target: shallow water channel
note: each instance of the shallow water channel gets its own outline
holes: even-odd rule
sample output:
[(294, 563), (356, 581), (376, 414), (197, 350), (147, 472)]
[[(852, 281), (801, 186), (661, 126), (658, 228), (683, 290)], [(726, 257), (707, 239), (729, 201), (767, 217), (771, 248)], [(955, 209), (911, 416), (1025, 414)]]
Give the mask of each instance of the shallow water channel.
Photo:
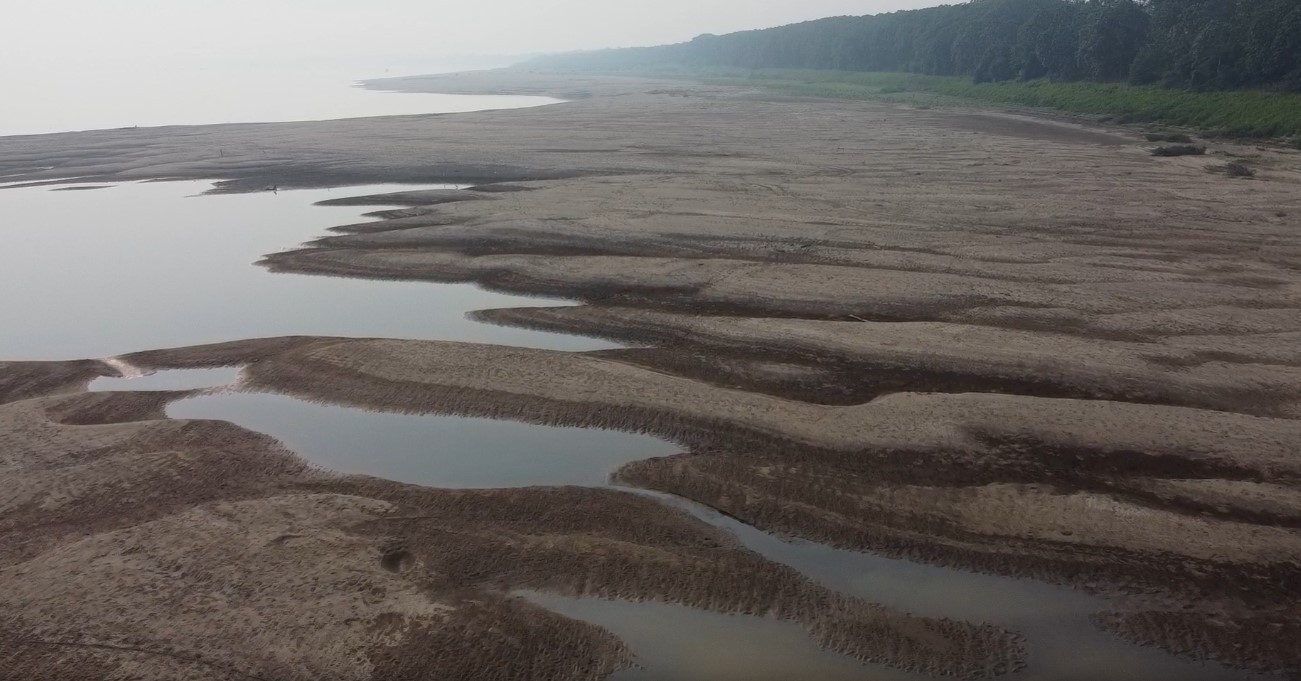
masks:
[[(484, 325), (465, 319), (468, 310), (495, 307), (566, 304), (562, 301), (493, 294), (473, 286), (391, 282), (272, 274), (251, 264), (260, 256), (319, 235), (330, 225), (359, 221), (361, 210), (313, 207), (320, 199), (410, 188), (390, 186), (200, 197), (204, 183), (136, 183), (91, 191), (51, 192), (48, 188), (0, 189), (0, 225), (12, 246), (0, 252), (0, 307), (10, 321), (0, 329), (0, 360), (105, 357), (136, 350), (285, 334), (306, 334), (460, 340), (579, 351), (612, 346), (597, 340)], [(137, 377), (98, 379), (92, 390), (207, 390), (171, 405), (168, 414), (179, 418), (227, 420), (278, 438), (309, 460), (329, 468), (436, 486), (606, 485), (611, 472), (625, 462), (677, 452), (676, 446), (647, 436), (466, 418), (393, 414), (311, 403), (280, 395), (241, 392), (237, 368), (161, 372)], [(737, 536), (748, 548), (838, 590), (917, 614), (998, 623), (1028, 636), (1029, 667), (1005, 678), (1040, 681), (1177, 679), (1199, 681), (1253, 678), (1210, 663), (1195, 663), (1126, 643), (1089, 625), (1088, 616), (1105, 605), (1092, 597), (1050, 585), (969, 573), (775, 537), (696, 504), (665, 495), (646, 493)], [(755, 617), (716, 614), (670, 604), (606, 601), (530, 593), (521, 595), (560, 613), (596, 623), (624, 638), (639, 657), (640, 667), (616, 674), (619, 681), (682, 681), (816, 679), (832, 681), (916, 679), (920, 676), (855, 661), (819, 650), (796, 624)]]

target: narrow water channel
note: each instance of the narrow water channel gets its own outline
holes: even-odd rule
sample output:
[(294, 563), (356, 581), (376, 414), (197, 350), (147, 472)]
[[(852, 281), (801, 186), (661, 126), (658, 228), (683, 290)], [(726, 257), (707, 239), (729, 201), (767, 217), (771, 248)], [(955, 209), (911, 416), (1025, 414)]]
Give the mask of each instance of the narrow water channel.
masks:
[(133, 391), (185, 391), (229, 387), (239, 381), (240, 369), (235, 367), (223, 367), (203, 369), (189, 369), (171, 370), (148, 373), (131, 371), (132, 367), (120, 361), (112, 362), (119, 371), (125, 369), (129, 371), (127, 375), (116, 377), (100, 377), (92, 381), (88, 387), (92, 392)]
[(489, 419), (383, 413), (308, 402), (280, 395), (227, 392), (199, 396), (172, 404), (166, 412), (172, 418), (224, 420), (272, 436), (317, 464), (341, 472), (356, 473), (442, 488), (488, 488), (573, 485), (596, 486), (605, 485), (616, 468), (633, 461), (678, 453), (680, 447), (648, 436), (590, 429), (551, 427)]
[(1088, 616), (1108, 608), (1105, 600), (1082, 592), (1037, 581), (981, 574), (855, 551), (843, 550), (804, 540), (778, 538), (700, 504), (669, 495), (642, 490), (630, 491), (656, 497), (734, 535), (749, 549), (777, 563), (784, 564), (837, 591), (918, 615), (999, 624), (1026, 637), (1027, 668), (999, 678), (1018, 681), (1150, 681), (1161, 679), (1188, 681), (1226, 681), (1279, 678), (1230, 669), (1216, 663), (1185, 660), (1155, 648), (1135, 645), (1093, 626)]
[(928, 678), (879, 665), (869, 665), (819, 649), (799, 624), (769, 618), (717, 613), (672, 604), (571, 598), (527, 591), (522, 597), (560, 614), (596, 624), (619, 636), (639, 656), (639, 666), (612, 674), (609, 681), (774, 681), (779, 680), (842, 681), (923, 681)]
[[(592, 339), (488, 326), (465, 319), (466, 311), (488, 307), (565, 304), (561, 301), (498, 295), (473, 286), (387, 282), (271, 274), (251, 265), (259, 256), (316, 236), (328, 226), (361, 219), (357, 211), (312, 207), (319, 199), (406, 189), (388, 186), (228, 196), (199, 196), (203, 183), (147, 183), (83, 192), (20, 189), (0, 190), (0, 208), (19, 206), (5, 232), (21, 245), (0, 254), (0, 305), (25, 320), (0, 332), (0, 359), (106, 357), (134, 350), (285, 334), (373, 336), (458, 340), (572, 350), (610, 347)], [(283, 396), (219, 389), (237, 383), (238, 369), (176, 371), (95, 381), (94, 390), (162, 390), (214, 388), (170, 406), (168, 415), (179, 418), (227, 420), (278, 438), (309, 460), (334, 469), (435, 486), (608, 485), (610, 472), (625, 462), (677, 452), (675, 445), (645, 436), (479, 419), (391, 414), (310, 403)], [(658, 498), (736, 536), (749, 548), (832, 588), (912, 613), (1002, 624), (1028, 636), (1029, 667), (1009, 678), (1037, 681), (1226, 680), (1255, 678), (1211, 663), (1194, 663), (1130, 644), (1092, 627), (1087, 618), (1105, 603), (1074, 591), (1034, 582), (979, 575), (775, 537), (709, 509), (675, 497), (631, 490)], [(619, 681), (683, 681), (816, 679), (833, 681), (916, 679), (915, 675), (863, 664), (819, 650), (796, 624), (761, 618), (725, 615), (660, 603), (629, 603), (529, 594), (524, 596), (563, 614), (597, 623), (624, 638), (638, 656), (640, 668), (620, 672)], [(67, 277), (52, 261), (78, 268), (85, 276)]]

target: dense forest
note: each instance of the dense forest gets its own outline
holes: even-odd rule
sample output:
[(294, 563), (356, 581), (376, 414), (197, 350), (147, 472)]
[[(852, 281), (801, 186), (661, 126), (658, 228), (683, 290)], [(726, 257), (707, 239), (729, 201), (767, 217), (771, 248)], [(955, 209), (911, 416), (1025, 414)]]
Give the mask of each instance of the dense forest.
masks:
[(687, 43), (556, 56), (538, 60), (539, 65), (568, 68), (640, 68), (671, 65), (717, 67), (891, 71), (970, 77), (977, 82), (1046, 79), (1066, 81), (1119, 81), (1203, 90), (1255, 88), (1301, 92), (1301, 0), (973, 0), (962, 4), (860, 17), (836, 17), (762, 30), (699, 37)]

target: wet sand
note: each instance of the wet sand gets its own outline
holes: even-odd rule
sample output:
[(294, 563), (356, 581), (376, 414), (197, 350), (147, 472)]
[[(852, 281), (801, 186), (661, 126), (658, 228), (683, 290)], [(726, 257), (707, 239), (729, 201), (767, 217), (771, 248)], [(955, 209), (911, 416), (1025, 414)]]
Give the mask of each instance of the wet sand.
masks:
[[(7, 481), (0, 571), (9, 587), (0, 597), (6, 612), (6, 671), (59, 679), (104, 664), (121, 673), (203, 675), (192, 666), (238, 671), (237, 676), (298, 678), (304, 665), (331, 678), (425, 678), (432, 669), (454, 678), (474, 678), (491, 664), (505, 678), (600, 678), (630, 660), (621, 644), (596, 627), (565, 620), (510, 598), (506, 591), (528, 587), (566, 595), (654, 599), (729, 612), (777, 616), (803, 625), (820, 645), (860, 659), (934, 673), (981, 676), (1013, 668), (1019, 650), (1016, 637), (997, 627), (913, 616), (832, 592), (791, 570), (744, 550), (724, 533), (651, 500), (607, 489), (441, 490), (316, 470), (273, 440), (223, 422), (163, 419), (161, 407), (186, 392), (87, 393), (0, 404)], [(286, 646), (303, 651), (281, 661), (274, 652)], [(102, 616), (87, 616), (86, 603), (103, 604)], [(521, 645), (547, 657), (519, 655)]]
[[(1205, 171), (1212, 158), (1152, 159), (1134, 133), (992, 114), (792, 99), (664, 81), (491, 75), (427, 78), (399, 86), (568, 96), (573, 102), (528, 111), (0, 138), (0, 174), (17, 180), (218, 177), (227, 191), (381, 181), (504, 182), (515, 190), (363, 200), (400, 206), (307, 247), (265, 257), (271, 270), (381, 279), (476, 282), (507, 291), (578, 297), (583, 307), (481, 312), (495, 322), (650, 344), (650, 348), (576, 353), (426, 341), (279, 338), (130, 354), (130, 364), (155, 369), (243, 366), (249, 386), (322, 402), (411, 413), (455, 414), (651, 433), (681, 443), (683, 454), (625, 465), (618, 481), (695, 500), (766, 531), (913, 560), (1071, 585), (1110, 599), (1098, 625), (1186, 655), (1296, 674), (1301, 598), (1301, 267), (1301, 154), (1214, 143), (1211, 154), (1246, 158), (1259, 174), (1234, 182)], [(973, 677), (1013, 670), (1024, 660), (1018, 637), (996, 626), (915, 616), (837, 593), (741, 548), (723, 532), (650, 501), (615, 491), (569, 488), (451, 492), (319, 472), (271, 440), (228, 424), (162, 419), (162, 406), (189, 393), (75, 393), (109, 366), (82, 362), (0, 364), (0, 435), (5, 445), (3, 579), (15, 585), (0, 632), (20, 670), (127, 670), (183, 677), (471, 678), (489, 666), (502, 678), (601, 678), (629, 662), (629, 651), (612, 634), (503, 595), (512, 590), (663, 600), (725, 612), (774, 613), (806, 628), (823, 647), (900, 668)], [(234, 655), (253, 633), (237, 613), (267, 613), (252, 650), (291, 653)], [(168, 608), (170, 636), (136, 615)], [(85, 602), (106, 603), (99, 617), (86, 617)]]

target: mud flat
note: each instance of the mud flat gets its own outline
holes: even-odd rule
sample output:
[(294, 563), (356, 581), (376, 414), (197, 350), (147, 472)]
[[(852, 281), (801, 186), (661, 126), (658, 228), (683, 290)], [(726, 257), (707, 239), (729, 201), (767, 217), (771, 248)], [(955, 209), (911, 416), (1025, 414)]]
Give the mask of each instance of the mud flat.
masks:
[[(1251, 164), (1256, 179), (1232, 181), (1205, 171), (1215, 158), (1154, 159), (1131, 130), (1094, 130), (995, 114), (796, 99), (666, 81), (495, 73), (377, 84), (381, 87), (552, 94), (574, 101), (525, 111), (0, 138), (0, 175), (14, 182), (220, 177), (223, 191), (378, 182), (479, 183), (481, 191), (364, 199), (394, 206), (304, 247), (265, 256), (272, 271), (392, 280), (477, 283), (505, 291), (579, 298), (581, 307), (480, 312), (480, 320), (643, 343), (649, 347), (577, 353), (433, 341), (295, 336), (132, 353), (122, 360), (151, 370), (241, 367), (247, 387), (341, 406), (628, 430), (679, 442), (683, 453), (625, 465), (618, 481), (698, 502), (767, 532), (908, 560), (1067, 585), (1108, 599), (1093, 619), (1107, 630), (1181, 654), (1263, 671), (1301, 673), (1296, 642), (1301, 636), (1301, 274), (1301, 154), (1216, 143), (1209, 154)], [(12, 677), (327, 678), (484, 678), (602, 678), (631, 663), (630, 649), (610, 632), (508, 595), (519, 590), (676, 603), (724, 613), (774, 614), (827, 649), (901, 669), (969, 677), (1008, 673), (1026, 660), (1018, 634), (1001, 626), (877, 603), (842, 592), (744, 549), (729, 533), (649, 499), (610, 489), (441, 490), (318, 471), (270, 438), (221, 422), (165, 419), (164, 406), (190, 392), (79, 393), (110, 365), (84, 361), (0, 364), (0, 547), (2, 674)]]
[[(506, 418), (543, 424), (611, 428), (650, 433), (682, 442), (694, 453), (630, 463), (617, 473), (620, 481), (693, 499), (772, 532), (926, 562), (1069, 584), (1110, 596), (1117, 605), (1143, 610), (1100, 618), (1118, 627), (1129, 616), (1175, 609), (1182, 614), (1195, 602), (1205, 608), (1201, 636), (1233, 650), (1267, 651), (1260, 638), (1293, 627), (1289, 601), (1301, 544), (1296, 529), (1298, 463), (1292, 449), (1301, 438), (1301, 421), (1157, 405), (988, 394), (896, 394), (858, 406), (820, 405), (731, 389), (617, 360), (622, 351), (573, 353), (452, 343), (297, 339), (267, 342), (246, 357), (231, 356), (233, 345), (134, 354), (130, 360), (152, 366), (187, 366), (203, 356), (248, 363), (246, 386), (332, 403), (396, 411)], [(1262, 667), (1290, 665), (1281, 638), (1275, 649), (1257, 659)], [(1230, 629), (1207, 629), (1227, 613), (1239, 613)]]
[[(627, 650), (608, 633), (511, 598), (502, 592), (525, 587), (566, 595), (654, 599), (726, 612), (773, 615), (802, 624), (821, 645), (861, 659), (933, 673), (982, 676), (1012, 669), (1019, 653), (1016, 636), (996, 627), (912, 616), (834, 592), (740, 547), (726, 534), (650, 500), (611, 490), (572, 488), (452, 491), (321, 472), (265, 436), (221, 422), (162, 419), (161, 405), (184, 394), (160, 392), (98, 393), (27, 399), (0, 405), (6, 455), (5, 538), (0, 570), (4, 578), (6, 673), (66, 677), (84, 674), (234, 678), (323, 674), (333, 678), (423, 678), (432, 668), (470, 679), (495, 663), (506, 678), (600, 678), (629, 662)], [(86, 618), (86, 602), (104, 603), (123, 616)], [(245, 622), (251, 607), (262, 624), (253, 631)], [(159, 619), (136, 614), (165, 610), (173, 614)]]

